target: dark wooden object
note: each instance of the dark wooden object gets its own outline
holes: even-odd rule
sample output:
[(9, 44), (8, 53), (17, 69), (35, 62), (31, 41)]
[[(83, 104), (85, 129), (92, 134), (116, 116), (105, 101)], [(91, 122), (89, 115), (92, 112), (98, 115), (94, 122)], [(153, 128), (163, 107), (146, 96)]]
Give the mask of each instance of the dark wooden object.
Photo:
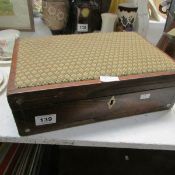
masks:
[(174, 59), (175, 59), (175, 36), (170, 35), (166, 33), (163, 33), (163, 34), (157, 44), (157, 47)]
[(166, 32), (168, 32), (173, 28), (175, 27), (175, 12), (174, 14), (175, 10), (175, 1), (173, 0), (172, 0), (169, 10), (167, 12), (167, 18), (164, 30), (164, 32), (168, 33)]
[[(20, 135), (25, 135), (54, 130), (60, 128), (68, 127), (81, 124), (94, 122), (116, 118), (129, 116), (149, 112), (163, 110), (172, 107), (175, 101), (175, 72), (166, 72), (152, 73), (141, 75), (134, 75), (119, 77), (120, 81), (115, 82), (103, 83), (98, 80), (82, 81), (81, 82), (65, 83), (18, 89), (15, 86), (16, 67), (18, 50), (18, 40), (15, 45), (8, 87), (7, 97), (15, 119), (18, 129)], [(46, 115), (49, 114), (56, 114), (56, 124), (37, 126), (35, 124), (35, 116)], [(150, 98), (144, 99), (140, 99), (141, 95), (145, 94), (150, 94)]]
[[(59, 152), (57, 155), (58, 159), (57, 166), (59, 173), (56, 174), (63, 175), (98, 175), (96, 174), (105, 175), (126, 175), (131, 174), (140, 175), (174, 175), (175, 169), (175, 151), (146, 150), (140, 149), (123, 149), (109, 148), (81, 147), (59, 146)], [(52, 154), (53, 158), (56, 156)]]
[(175, 36), (169, 35), (168, 32), (172, 30), (174, 27), (175, 29), (175, 1), (173, 0), (172, 1), (170, 7), (167, 13), (167, 17), (166, 22), (164, 29), (164, 32), (161, 37), (157, 44), (157, 47), (174, 59), (175, 59)]

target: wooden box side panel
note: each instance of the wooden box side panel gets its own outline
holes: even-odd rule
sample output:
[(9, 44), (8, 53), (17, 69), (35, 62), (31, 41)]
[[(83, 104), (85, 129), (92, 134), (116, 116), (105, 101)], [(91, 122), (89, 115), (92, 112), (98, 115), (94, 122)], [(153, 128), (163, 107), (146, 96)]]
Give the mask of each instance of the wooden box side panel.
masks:
[[(54, 104), (51, 102), (46, 103), (39, 107), (37, 106), (30, 109), (25, 109), (21, 108), (21, 110), (17, 111), (13, 111), (14, 116), (18, 127), (19, 133), (22, 135), (28, 135), (57, 129), (89, 123), (111, 119), (129, 116), (139, 114), (156, 111), (167, 109), (171, 107), (174, 103), (175, 91), (175, 87), (171, 88), (167, 88), (147, 91), (133, 93), (114, 96), (103, 97), (94, 99), (84, 100)], [(52, 114), (56, 114), (56, 123), (48, 125), (36, 126), (35, 121), (35, 116), (42, 116), (49, 115)]]
[(42, 106), (40, 105), (45, 104), (49, 101), (53, 104), (62, 103), (72, 101), (85, 100), (103, 97), (108, 96), (125, 94), (144, 91), (149, 90), (158, 89), (162, 88), (175, 87), (175, 76), (171, 76), (169, 75), (159, 78), (150, 78), (146, 79), (141, 79), (117, 82), (107, 83), (96, 84), (83, 86), (64, 88), (60, 89), (61, 88), (43, 90), (39, 91), (33, 91), (14, 94), (10, 94), (8, 95), (8, 99), (10, 106), (12, 110), (19, 110), (20, 106), (22, 106), (22, 108), (27, 109), (33, 108), (33, 106)]

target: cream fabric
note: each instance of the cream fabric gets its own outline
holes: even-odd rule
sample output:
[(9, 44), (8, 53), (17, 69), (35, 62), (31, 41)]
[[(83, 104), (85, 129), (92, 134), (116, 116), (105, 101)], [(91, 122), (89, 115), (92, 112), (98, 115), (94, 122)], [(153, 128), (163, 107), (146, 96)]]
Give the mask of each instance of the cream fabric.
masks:
[(75, 82), (85, 80), (99, 79), (100, 76), (120, 76), (167, 71), (175, 71), (175, 63), (165, 54), (143, 39), (142, 37), (135, 33), (128, 32), (117, 33), (99, 33), (76, 35), (70, 35), (54, 36), (42, 38), (38, 38), (24, 39), (20, 41), (17, 62), (17, 69), (15, 82), (17, 88), (29, 87), (52, 84), (66, 82)]

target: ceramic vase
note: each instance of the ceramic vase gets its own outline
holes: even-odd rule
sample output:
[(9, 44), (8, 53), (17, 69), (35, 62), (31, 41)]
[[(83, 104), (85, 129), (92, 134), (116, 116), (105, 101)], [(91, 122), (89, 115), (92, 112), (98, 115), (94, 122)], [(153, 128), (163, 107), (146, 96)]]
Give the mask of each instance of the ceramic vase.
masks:
[(121, 3), (123, 4), (119, 4), (118, 9), (118, 13), (119, 23), (117, 29), (118, 27), (117, 32), (118, 30), (123, 31), (121, 30), (128, 31), (133, 31), (134, 25), (136, 19), (138, 7), (133, 3)]
[(117, 19), (117, 15), (116, 14), (108, 13), (103, 13), (102, 15), (101, 13), (102, 21), (102, 25), (101, 32), (113, 32), (114, 30), (114, 25)]
[(42, 1), (43, 13), (43, 18), (46, 24), (50, 29), (54, 31), (59, 30), (63, 30), (66, 26), (68, 19), (69, 5), (69, 1), (67, 0), (44, 0)]
[(156, 46), (164, 52), (174, 59), (175, 59), (175, 48), (174, 50), (175, 46), (175, 29), (171, 29), (173, 30), (169, 30), (171, 31), (167, 33), (163, 33), (163, 34), (158, 42)]

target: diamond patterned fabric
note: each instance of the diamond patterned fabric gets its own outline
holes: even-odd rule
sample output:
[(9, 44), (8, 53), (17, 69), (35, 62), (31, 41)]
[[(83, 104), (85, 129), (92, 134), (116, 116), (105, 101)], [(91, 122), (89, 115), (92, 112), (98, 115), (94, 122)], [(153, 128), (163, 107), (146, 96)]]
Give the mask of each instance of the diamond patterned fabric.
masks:
[(16, 87), (19, 88), (39, 86), (65, 82), (75, 82), (85, 80), (99, 79), (100, 76), (124, 76), (128, 75), (149, 73), (158, 72), (175, 71), (175, 63), (165, 54), (143, 39), (142, 37), (135, 33), (129, 32), (118, 32), (114, 33), (97, 33), (77, 35), (69, 35), (53, 36), (42, 38), (33, 38), (20, 40), (17, 61), (17, 66), (15, 82)]

